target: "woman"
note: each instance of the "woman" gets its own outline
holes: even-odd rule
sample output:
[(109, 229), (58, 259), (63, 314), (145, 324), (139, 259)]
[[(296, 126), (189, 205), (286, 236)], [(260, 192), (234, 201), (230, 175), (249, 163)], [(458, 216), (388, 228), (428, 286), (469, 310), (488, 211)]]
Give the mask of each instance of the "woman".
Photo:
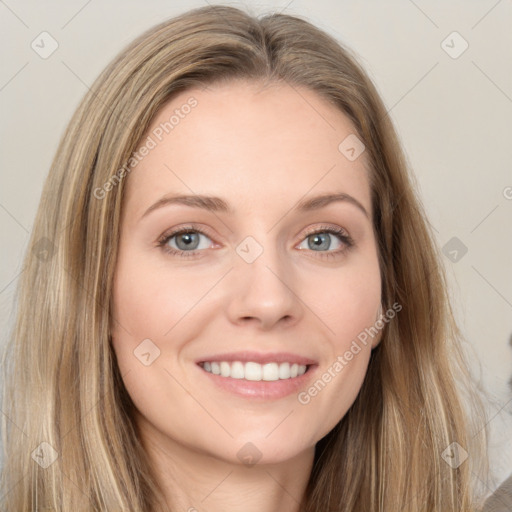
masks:
[(77, 110), (60, 145), (44, 189), (21, 282), (19, 311), (11, 349), (12, 365), (4, 409), (9, 420), (5, 426), (4, 510), (53, 510), (158, 511), (162, 510), (327, 511), (471, 511), (478, 507), (470, 477), (479, 455), (481, 430), (472, 431), (456, 381), (468, 379), (438, 255), (391, 122), (373, 84), (348, 51), (309, 23), (287, 15), (272, 15), (259, 20), (231, 7), (200, 8), (158, 25), (137, 39), (105, 69)]

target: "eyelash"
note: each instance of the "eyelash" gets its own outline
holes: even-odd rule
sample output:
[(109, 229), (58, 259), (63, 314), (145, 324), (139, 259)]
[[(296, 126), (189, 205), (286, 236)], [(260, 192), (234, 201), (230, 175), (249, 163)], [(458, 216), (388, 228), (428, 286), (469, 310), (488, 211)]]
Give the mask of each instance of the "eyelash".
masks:
[[(169, 240), (178, 235), (189, 233), (199, 233), (211, 238), (209, 234), (198, 226), (191, 225), (165, 234), (158, 240), (158, 246), (166, 253), (181, 257), (192, 257), (197, 255), (204, 250), (186, 251), (177, 250), (168, 246), (167, 244)], [(355, 245), (354, 241), (343, 229), (330, 226), (323, 226), (305, 234), (303, 240), (315, 234), (326, 233), (337, 235), (342, 243), (345, 244), (345, 248), (334, 251), (314, 251), (310, 250), (310, 252), (317, 252), (324, 258), (331, 258), (340, 256), (341, 254), (350, 249)]]

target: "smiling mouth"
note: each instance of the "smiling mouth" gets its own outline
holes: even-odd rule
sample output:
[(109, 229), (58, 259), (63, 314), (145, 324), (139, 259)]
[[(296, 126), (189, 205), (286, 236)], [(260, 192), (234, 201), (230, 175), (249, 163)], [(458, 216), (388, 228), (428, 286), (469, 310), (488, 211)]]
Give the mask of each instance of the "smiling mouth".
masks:
[(300, 365), (296, 363), (283, 362), (283, 363), (272, 362), (264, 364), (260, 364), (255, 362), (227, 361), (214, 361), (210, 362), (206, 361), (198, 364), (207, 372), (212, 374), (230, 378), (251, 381), (274, 381), (292, 379), (300, 376), (307, 372), (311, 365)]

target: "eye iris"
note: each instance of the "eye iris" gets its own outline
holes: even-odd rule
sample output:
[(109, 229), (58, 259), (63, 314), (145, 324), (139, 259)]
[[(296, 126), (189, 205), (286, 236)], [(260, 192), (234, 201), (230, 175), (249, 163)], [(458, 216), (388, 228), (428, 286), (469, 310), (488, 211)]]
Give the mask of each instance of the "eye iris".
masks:
[[(176, 244), (180, 250), (195, 249), (199, 242), (199, 233), (183, 233), (176, 236)], [(180, 247), (180, 241), (184, 241), (184, 245)]]
[[(323, 234), (317, 233), (308, 237), (308, 244), (310, 249), (328, 249), (330, 246), (330, 237), (327, 233)], [(311, 240), (314, 240), (312, 245)]]
[[(173, 236), (176, 240), (176, 244), (179, 250), (196, 249), (199, 243), (200, 234), (195, 232), (182, 232)], [(315, 250), (329, 250), (331, 243), (330, 235), (327, 231), (323, 233), (314, 233), (308, 237), (308, 248)]]

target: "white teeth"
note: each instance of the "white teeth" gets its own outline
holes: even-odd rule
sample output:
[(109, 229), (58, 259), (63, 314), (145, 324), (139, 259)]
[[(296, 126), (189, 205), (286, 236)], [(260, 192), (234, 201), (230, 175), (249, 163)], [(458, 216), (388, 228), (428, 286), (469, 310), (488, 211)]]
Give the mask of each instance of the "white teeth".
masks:
[(233, 378), (240, 379), (244, 379), (244, 367), (243, 363), (242, 363), (238, 361), (232, 363), (231, 368), (230, 377)]
[(252, 381), (258, 381), (262, 380), (262, 367), (260, 364), (252, 362), (246, 362), (244, 368), (244, 379)]
[(202, 366), (205, 371), (224, 377), (229, 377), (237, 379), (243, 379), (251, 381), (272, 381), (283, 380), (303, 375), (307, 369), (307, 365), (299, 365), (296, 363), (290, 364), (289, 362), (281, 363), (268, 363), (263, 365), (253, 362), (243, 363), (239, 361), (232, 362), (222, 361), (220, 362), (204, 362)]
[(270, 363), (263, 365), (263, 369), (262, 373), (263, 373), (262, 379), (266, 381), (275, 381), (279, 379), (279, 365), (276, 363)]
[(221, 362), (220, 365), (220, 375), (224, 377), (229, 377), (231, 373), (229, 363), (225, 362)]
[(279, 365), (279, 379), (285, 379), (290, 377), (290, 364), (288, 363), (283, 363)]

